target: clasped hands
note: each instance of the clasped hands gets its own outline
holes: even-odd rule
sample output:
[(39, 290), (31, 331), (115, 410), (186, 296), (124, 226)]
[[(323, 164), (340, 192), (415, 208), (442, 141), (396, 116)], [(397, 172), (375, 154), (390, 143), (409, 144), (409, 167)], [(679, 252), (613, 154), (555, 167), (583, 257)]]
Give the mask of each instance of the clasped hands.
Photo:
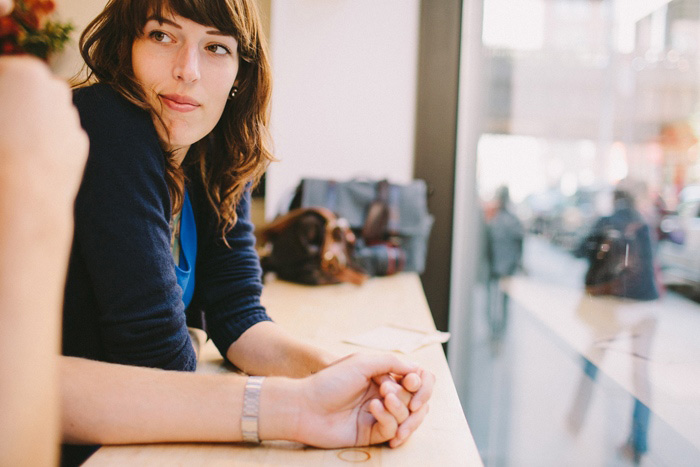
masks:
[(296, 426), (296, 438), (303, 443), (324, 448), (332, 448), (378, 444), (388, 441), (391, 448), (400, 446), (420, 426), (428, 411), (428, 403), (434, 384), (434, 375), (415, 364), (407, 363), (392, 355), (353, 354), (337, 361), (323, 370), (295, 383), (301, 385)]

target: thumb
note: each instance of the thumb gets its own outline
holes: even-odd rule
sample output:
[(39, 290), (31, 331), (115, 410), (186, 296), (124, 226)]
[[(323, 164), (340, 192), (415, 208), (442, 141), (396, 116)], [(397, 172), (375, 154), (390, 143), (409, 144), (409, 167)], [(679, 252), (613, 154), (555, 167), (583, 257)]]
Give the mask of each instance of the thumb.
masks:
[(417, 364), (405, 361), (392, 354), (356, 354), (347, 359), (347, 363), (357, 367), (362, 374), (369, 379), (378, 376), (390, 373), (402, 376), (418, 370), (419, 368)]

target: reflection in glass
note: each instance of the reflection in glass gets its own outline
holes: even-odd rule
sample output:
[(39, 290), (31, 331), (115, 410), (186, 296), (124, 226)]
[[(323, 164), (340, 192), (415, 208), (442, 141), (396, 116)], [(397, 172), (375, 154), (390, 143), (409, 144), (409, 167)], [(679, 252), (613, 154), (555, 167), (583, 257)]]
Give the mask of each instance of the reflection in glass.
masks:
[(590, 295), (607, 295), (640, 300), (652, 300), (660, 298), (656, 282), (650, 229), (642, 215), (636, 208), (635, 198), (630, 188), (624, 187), (621, 182), (616, 188), (613, 195), (614, 209), (612, 215), (600, 217), (576, 251), (577, 256), (586, 257), (589, 263), (589, 267), (585, 277), (586, 292)]
[(486, 307), (489, 326), (492, 340), (499, 340), (505, 331), (508, 317), (509, 297), (501, 288), (500, 280), (514, 275), (521, 266), (524, 233), (522, 224), (518, 218), (512, 211), (508, 187), (499, 187), (493, 206), (486, 210), (486, 246), (488, 265), (487, 303)]
[(632, 345), (627, 352), (632, 369), (632, 388), (634, 401), (629, 434), (626, 442), (618, 449), (621, 455), (635, 462), (639, 462), (648, 449), (648, 437), (650, 414), (651, 395), (648, 371), (648, 366), (656, 325), (656, 318), (651, 314), (632, 309), (633, 317), (629, 311), (619, 310), (620, 300), (583, 297), (577, 310), (578, 318), (589, 326), (592, 332), (591, 344), (582, 357), (583, 369), (570, 411), (567, 416), (567, 427), (575, 437), (580, 432), (592, 395), (595, 381), (607, 349), (621, 341), (630, 340)]
[[(677, 330), (700, 328), (692, 313), (700, 313), (700, 0), (483, 0), (483, 27), (480, 66), (482, 73), (481, 96), (477, 151), (477, 188), (482, 207), (485, 269), (493, 271), (494, 202), (503, 186), (509, 188), (509, 210), (523, 228), (521, 267), (506, 274), (481, 274), (473, 299), (476, 318), (472, 332), (472, 365), (467, 416), (486, 465), (519, 465), (535, 458), (548, 465), (564, 465), (574, 451), (583, 465), (673, 464), (693, 461), (700, 452), (700, 439), (685, 427), (698, 425), (697, 413), (659, 415), (655, 391), (665, 380), (650, 378), (650, 364), (658, 372), (700, 372), (693, 355), (682, 356), (695, 363), (683, 367), (655, 359), (653, 348), (671, 348)], [(567, 397), (567, 407), (557, 413), (554, 403), (540, 402), (543, 393)], [(551, 438), (538, 446), (533, 435), (544, 424), (552, 425)], [(595, 407), (597, 393), (615, 416)], [(613, 440), (609, 433), (625, 431), (626, 441)], [(538, 405), (533, 418), (522, 400)], [(590, 266), (598, 263), (603, 271), (596, 280)], [(631, 372), (633, 379), (629, 386), (619, 372)], [(629, 359), (618, 365), (622, 347)], [(492, 353), (494, 339), (503, 351)], [(516, 358), (530, 350), (533, 359)], [(484, 407), (492, 408), (492, 416), (484, 414)], [(536, 292), (552, 296), (533, 297)]]

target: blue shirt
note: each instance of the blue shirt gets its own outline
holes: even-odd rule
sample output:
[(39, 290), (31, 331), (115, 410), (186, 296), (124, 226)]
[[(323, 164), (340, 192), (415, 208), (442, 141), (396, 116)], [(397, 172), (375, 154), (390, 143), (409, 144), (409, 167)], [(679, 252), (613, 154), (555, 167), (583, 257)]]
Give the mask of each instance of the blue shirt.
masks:
[(185, 191), (180, 222), (180, 232), (179, 236), (180, 248), (179, 262), (175, 264), (175, 271), (178, 284), (183, 292), (183, 303), (185, 308), (189, 307), (194, 293), (196, 257), (197, 251), (197, 237), (195, 221), (191, 203), (188, 192)]

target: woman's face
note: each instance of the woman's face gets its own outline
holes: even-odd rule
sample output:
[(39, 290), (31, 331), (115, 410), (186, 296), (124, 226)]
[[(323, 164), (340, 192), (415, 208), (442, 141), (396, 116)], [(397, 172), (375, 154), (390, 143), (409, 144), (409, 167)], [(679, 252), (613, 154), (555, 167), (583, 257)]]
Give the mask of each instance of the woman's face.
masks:
[(143, 34), (135, 40), (132, 46), (132, 62), (134, 74), (143, 87), (148, 103), (160, 114), (165, 130), (158, 119), (154, 119), (159, 135), (170, 144), (170, 150), (182, 153), (182, 158), (190, 145), (198, 141), (211, 132), (221, 117), (235, 81), (239, 65), (236, 39), (211, 27), (202, 25), (180, 16), (175, 15), (162, 18), (149, 18), (144, 28)]

